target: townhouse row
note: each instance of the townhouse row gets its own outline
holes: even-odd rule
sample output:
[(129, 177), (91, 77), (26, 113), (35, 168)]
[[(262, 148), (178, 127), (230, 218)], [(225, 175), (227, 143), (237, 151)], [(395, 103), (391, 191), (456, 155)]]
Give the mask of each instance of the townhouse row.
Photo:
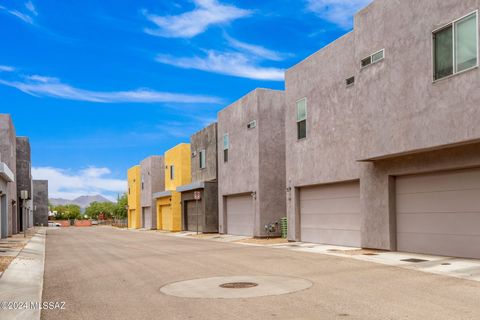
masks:
[[(158, 158), (162, 181), (147, 202), (152, 210), (132, 208), (139, 225), (146, 226), (142, 216), (152, 217), (149, 226), (170, 230), (191, 230), (198, 216), (203, 229), (214, 232), (216, 228), (208, 229), (208, 222), (218, 223), (218, 232), (261, 237), (267, 235), (266, 226), (288, 217), (288, 240), (472, 258), (480, 258), (480, 96), (478, 0), (430, 1), (405, 0), (401, 1), (377, 0), (355, 15), (353, 30), (285, 72), (285, 92), (257, 89), (218, 113), (218, 123), (206, 139), (203, 131), (192, 136), (190, 144), (181, 144)], [(204, 202), (198, 214), (193, 214), (192, 193), (199, 189)], [(149, 180), (140, 167), (135, 179), (142, 183)]]
[(10, 115), (6, 114), (0, 114), (0, 238), (4, 239), (8, 237), (21, 232), (33, 226), (48, 226), (48, 181), (44, 180), (33, 180), (31, 173), (31, 152), (29, 138), (16, 136), (16, 131)]

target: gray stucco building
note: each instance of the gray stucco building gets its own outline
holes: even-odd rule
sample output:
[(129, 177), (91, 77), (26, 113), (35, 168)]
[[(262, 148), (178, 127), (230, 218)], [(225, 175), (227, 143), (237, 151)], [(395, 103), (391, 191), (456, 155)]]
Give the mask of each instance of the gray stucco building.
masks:
[(285, 200), (285, 134), (284, 125), (285, 99), (283, 91), (257, 89), (229, 106), (218, 113), (218, 172), (219, 228), (221, 233), (262, 237), (268, 235), (264, 225), (275, 223), (286, 215)]
[[(217, 123), (213, 123), (190, 137), (190, 143), (192, 155), (191, 164), (191, 170), (192, 184), (177, 187), (177, 191), (181, 193), (183, 230), (193, 231), (197, 231), (205, 233), (211, 233), (218, 232), (218, 193), (217, 170)], [(199, 192), (200, 198), (197, 203), (194, 196), (195, 192)]]
[(142, 228), (151, 229), (156, 229), (157, 225), (156, 199), (153, 198), (153, 194), (165, 190), (164, 167), (164, 160), (163, 156), (152, 156), (145, 159), (140, 163), (141, 171), (141, 209), (142, 207), (141, 216), (141, 224)]
[(354, 30), (288, 70), (286, 74), (286, 113), (285, 117), (287, 202), (289, 229), (289, 239), (313, 242), (474, 258), (480, 258), (480, 128), (478, 124), (480, 117), (480, 71), (478, 67), (478, 0), (391, 1), (377, 0), (355, 15)]
[[(31, 227), (29, 218), (31, 215), (31, 211), (32, 187), (31, 164), (31, 156), (30, 143), (28, 137), (16, 137), (16, 169), (17, 191), (17, 222), (18, 220), (17, 228), (14, 233), (23, 231), (24, 224), (26, 228)], [(21, 191), (27, 191), (28, 197), (24, 202), (21, 199)], [(24, 203), (25, 209), (23, 212), (23, 204)]]
[[(11, 171), (16, 178), (16, 131), (10, 115), (6, 114), (0, 114), (0, 152), (2, 161)], [(8, 227), (7, 233), (10, 237), (17, 229), (17, 192), (16, 179), (8, 184), (6, 192), (7, 200), (7, 223)]]
[(48, 180), (33, 180), (33, 222), (35, 226), (48, 226)]
[(5, 163), (1, 161), (1, 152), (0, 155), (0, 238), (3, 239), (8, 237), (9, 216), (8, 205), (9, 201), (11, 201), (9, 191), (9, 185), (15, 181), (15, 177), (13, 173), (10, 169)]

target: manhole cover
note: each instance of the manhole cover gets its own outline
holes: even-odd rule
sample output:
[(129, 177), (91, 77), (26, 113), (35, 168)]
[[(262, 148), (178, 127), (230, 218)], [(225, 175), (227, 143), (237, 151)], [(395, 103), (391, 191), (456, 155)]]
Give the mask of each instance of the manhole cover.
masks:
[(228, 283), (225, 283), (218, 286), (222, 288), (233, 289), (250, 288), (258, 286), (258, 284), (257, 283), (249, 282), (232, 282)]
[[(291, 277), (273, 276), (230, 276), (226, 277), (215, 277), (187, 280), (168, 284), (160, 288), (160, 292), (164, 294), (179, 297), (188, 298), (237, 299), (279, 295), (286, 294), (308, 289), (312, 286), (311, 282), (305, 279)], [(225, 288), (232, 289), (227, 291)]]
[(401, 261), (408, 262), (417, 263), (430, 261), (428, 260), (414, 258), (410, 258), (408, 259), (402, 259)]

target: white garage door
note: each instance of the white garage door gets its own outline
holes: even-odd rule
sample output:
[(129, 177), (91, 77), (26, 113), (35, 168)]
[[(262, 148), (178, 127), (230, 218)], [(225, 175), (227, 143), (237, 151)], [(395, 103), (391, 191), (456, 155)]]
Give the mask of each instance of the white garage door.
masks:
[(328, 244), (347, 246), (360, 246), (360, 199), (359, 182), (350, 182), (337, 184), (300, 188), (300, 201), (301, 241)]
[(480, 169), (469, 169), (420, 175), (397, 177), (396, 182), (397, 236), (397, 250), (402, 251), (472, 258), (480, 258)]
[(243, 196), (231, 196), (227, 197), (227, 233), (234, 235), (253, 236), (254, 228), (254, 218), (253, 203), (252, 199), (250, 195), (245, 195)]

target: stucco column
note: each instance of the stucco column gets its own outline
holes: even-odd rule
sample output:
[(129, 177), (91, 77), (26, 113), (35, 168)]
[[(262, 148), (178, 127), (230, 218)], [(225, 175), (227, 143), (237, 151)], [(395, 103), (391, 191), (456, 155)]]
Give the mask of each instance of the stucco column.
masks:
[(360, 167), (360, 174), (361, 214), (362, 218), (361, 229), (361, 244), (363, 248), (368, 248), (388, 250), (396, 250), (395, 213), (395, 183), (394, 178), (386, 174), (382, 168), (373, 163), (363, 163)]
[(299, 194), (299, 189), (292, 186), (289, 183), (286, 195), (287, 218), (288, 220), (288, 232), (287, 237), (289, 241), (300, 241), (300, 218), (298, 202)]

